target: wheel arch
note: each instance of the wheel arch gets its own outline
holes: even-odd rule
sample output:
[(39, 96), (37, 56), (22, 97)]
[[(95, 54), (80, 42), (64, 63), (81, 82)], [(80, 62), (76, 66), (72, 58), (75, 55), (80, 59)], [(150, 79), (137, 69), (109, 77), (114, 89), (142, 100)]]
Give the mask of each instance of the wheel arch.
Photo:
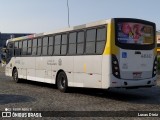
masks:
[(64, 72), (66, 74), (64, 70), (60, 69), (60, 71), (59, 69), (56, 75), (55, 83), (57, 86), (57, 79), (60, 72)]
[(18, 69), (14, 66), (12, 70), (12, 78), (13, 76), (13, 71), (16, 69)]

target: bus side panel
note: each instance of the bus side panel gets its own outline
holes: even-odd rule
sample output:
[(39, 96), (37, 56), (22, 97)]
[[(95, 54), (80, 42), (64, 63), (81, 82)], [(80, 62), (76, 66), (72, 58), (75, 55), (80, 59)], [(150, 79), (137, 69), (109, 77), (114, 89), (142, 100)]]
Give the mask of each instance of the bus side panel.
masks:
[(106, 89), (110, 87), (110, 82), (111, 80), (110, 75), (112, 72), (110, 71), (112, 71), (111, 67), (112, 69), (111, 60), (111, 55), (104, 55), (102, 61), (102, 88)]
[[(27, 57), (23, 59), (24, 64), (24, 68), (23, 72), (27, 72), (26, 73), (27, 75), (27, 79), (30, 80), (34, 80), (35, 81), (36, 80), (35, 73), (35, 57)], [(25, 71), (25, 70), (26, 70), (27, 71)]]
[[(60, 70), (62, 70), (66, 73), (68, 81), (68, 86), (73, 86), (74, 81), (73, 80), (73, 73), (74, 75), (73, 70), (73, 56), (56, 56), (54, 57), (53, 58), (54, 64), (52, 70), (53, 72), (56, 71), (56, 76), (57, 74), (57, 72)], [(54, 83), (56, 82), (51, 82)]]
[(74, 57), (74, 86), (81, 87), (85, 87), (100, 88), (102, 87), (102, 83), (101, 79), (102, 81), (101, 75), (102, 71), (100, 70), (102, 70), (101, 66), (102, 60), (102, 56), (100, 55), (95, 56), (91, 55), (89, 56), (82, 56), (84, 57), (78, 56)]
[(14, 66), (12, 67), (16, 67), (18, 71), (18, 78), (23, 78), (22, 69), (22, 59), (19, 57), (13, 57), (14, 61)]
[[(52, 61), (53, 57), (44, 57), (44, 62), (43, 63), (45, 71), (45, 75), (44, 78), (45, 76), (44, 81), (47, 83), (53, 83), (53, 78), (54, 80), (52, 68), (53, 64), (53, 59)], [(55, 82), (54, 81), (54, 83), (55, 83)]]
[(35, 72), (36, 76), (36, 81), (45, 82), (44, 77), (45, 79), (45, 70), (44, 59), (46, 58), (39, 56), (41, 57), (36, 57), (36, 74)]

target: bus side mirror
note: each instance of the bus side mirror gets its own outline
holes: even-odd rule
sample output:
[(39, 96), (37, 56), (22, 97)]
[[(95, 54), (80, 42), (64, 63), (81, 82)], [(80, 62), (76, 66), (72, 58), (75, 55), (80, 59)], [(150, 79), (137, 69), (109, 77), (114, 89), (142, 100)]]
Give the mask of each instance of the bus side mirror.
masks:
[(1, 58), (4, 62), (6, 59), (6, 54), (4, 55), (5, 54), (1, 54)]

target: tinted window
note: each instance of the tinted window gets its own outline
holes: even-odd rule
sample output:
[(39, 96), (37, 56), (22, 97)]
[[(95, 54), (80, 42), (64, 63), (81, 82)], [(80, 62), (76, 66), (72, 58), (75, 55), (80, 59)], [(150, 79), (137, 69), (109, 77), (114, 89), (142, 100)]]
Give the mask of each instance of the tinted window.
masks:
[(92, 30), (87, 30), (87, 36), (86, 41), (95, 41), (96, 35), (96, 29), (90, 29)]
[(69, 44), (69, 52), (68, 50), (69, 54), (76, 54), (76, 44)]
[(37, 50), (37, 55), (41, 55), (41, 47), (38, 47)]
[(78, 32), (77, 44), (78, 43), (84, 42), (84, 32)]
[(21, 55), (20, 54), (20, 53), (19, 49), (15, 49), (14, 51), (14, 55), (17, 56)]
[(57, 35), (55, 36), (55, 40), (54, 53), (56, 55), (60, 55), (60, 47), (61, 39), (61, 35)]
[(33, 47), (37, 47), (37, 39), (34, 39), (33, 42)]
[(67, 53), (67, 45), (62, 45), (61, 48), (61, 54), (64, 55)]
[(22, 54), (25, 55), (27, 55), (27, 48), (23, 48)]
[(32, 51), (32, 55), (36, 55), (37, 53), (37, 39), (33, 39)]
[(97, 31), (97, 38), (96, 42), (97, 40), (96, 45), (96, 53), (98, 54), (102, 54), (103, 53), (106, 41), (106, 28), (105, 27), (103, 28), (98, 28)]
[(43, 40), (43, 44), (42, 55), (47, 55), (48, 51), (48, 37), (44, 37)]
[(76, 43), (76, 32), (72, 33), (70, 33), (69, 36), (69, 43)]
[(53, 45), (54, 39), (53, 35), (52, 37), (49, 37), (49, 45)]
[(48, 51), (48, 55), (52, 55), (53, 53), (53, 46), (49, 46)]
[(22, 41), (19, 41), (19, 48), (22, 48)]
[(54, 38), (55, 37), (51, 36), (49, 38), (49, 44), (48, 51), (48, 55), (52, 55), (53, 53), (53, 48), (54, 42)]
[(55, 45), (54, 50), (54, 54), (56, 55), (60, 55), (60, 45)]
[(94, 54), (95, 52), (95, 42), (87, 42), (86, 45), (86, 53), (89, 54)]
[(43, 40), (43, 46), (48, 46), (48, 37), (44, 37)]
[(42, 44), (42, 39), (40, 38), (38, 38), (38, 46), (41, 46)]
[(36, 55), (37, 51), (37, 49), (38, 48), (34, 47), (32, 49), (32, 55)]
[(105, 46), (105, 41), (100, 41), (102, 42), (97, 42), (96, 45), (96, 53), (98, 54), (102, 54)]
[(60, 45), (61, 41), (61, 35), (56, 35), (55, 38), (55, 45)]
[(15, 42), (14, 48), (18, 48), (18, 42)]
[(21, 55), (22, 51), (22, 41), (19, 41), (19, 55)]
[(27, 54), (30, 55), (32, 54), (31, 48), (28, 48), (28, 50)]
[(32, 41), (30, 40), (28, 40), (28, 46), (27, 55), (31, 55), (32, 54), (31, 51), (31, 45)]
[(20, 42), (15, 42), (14, 49), (14, 54), (15, 56), (19, 56), (20, 55), (20, 51), (18, 47), (19, 47), (18, 44)]
[(83, 35), (85, 35), (83, 31), (79, 31), (81, 32), (78, 32), (77, 41), (77, 54), (83, 54), (84, 52), (84, 42), (85, 36)]
[(22, 53), (23, 55), (27, 55), (27, 40), (26, 40), (24, 41), (23, 42), (23, 48)]
[(23, 42), (23, 48), (27, 48), (27, 40), (26, 40), (24, 41)]
[(84, 44), (83, 43), (81, 44), (77, 44), (77, 54), (83, 54), (84, 48)]
[(67, 35), (65, 34), (63, 35), (62, 36), (62, 44), (67, 44)]
[(31, 47), (31, 42), (33, 41), (29, 40), (28, 41), (28, 47)]
[(97, 41), (106, 40), (106, 29), (104, 28), (101, 28), (97, 29)]
[(48, 47), (46, 46), (44, 47), (43, 48), (42, 54), (44, 55), (47, 55), (48, 51)]

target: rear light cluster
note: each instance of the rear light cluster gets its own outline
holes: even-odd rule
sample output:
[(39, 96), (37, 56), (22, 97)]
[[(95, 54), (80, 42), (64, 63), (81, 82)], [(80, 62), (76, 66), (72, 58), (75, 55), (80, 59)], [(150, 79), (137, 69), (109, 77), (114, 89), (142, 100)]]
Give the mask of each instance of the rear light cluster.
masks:
[(154, 64), (153, 63), (153, 68), (152, 77), (155, 77), (157, 73), (157, 57), (155, 57)]
[(118, 60), (116, 56), (114, 55), (112, 55), (112, 71), (113, 75), (117, 78), (120, 78), (120, 70)]

